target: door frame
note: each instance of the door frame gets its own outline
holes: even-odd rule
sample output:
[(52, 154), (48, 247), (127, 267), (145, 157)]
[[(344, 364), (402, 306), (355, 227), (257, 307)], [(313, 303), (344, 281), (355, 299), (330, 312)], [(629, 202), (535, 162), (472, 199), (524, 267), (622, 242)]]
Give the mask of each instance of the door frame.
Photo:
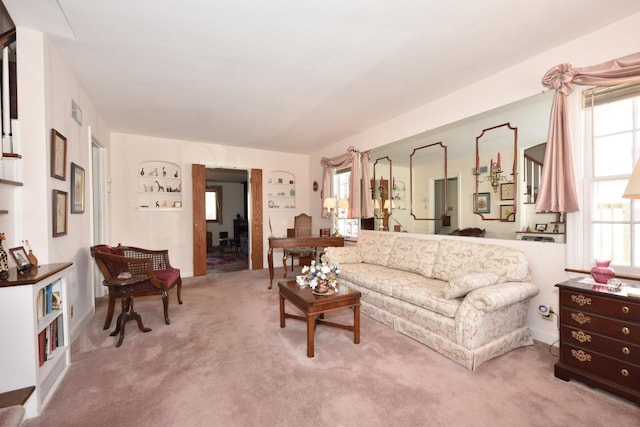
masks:
[[(206, 165), (192, 164), (192, 189), (193, 211), (193, 276), (202, 276), (207, 274), (206, 261), (206, 226), (205, 203), (206, 179)], [(264, 269), (263, 232), (262, 173), (262, 169), (250, 169), (250, 183), (248, 197), (249, 210), (248, 221), (250, 229), (250, 270)], [(225, 166), (216, 166), (221, 169)]]

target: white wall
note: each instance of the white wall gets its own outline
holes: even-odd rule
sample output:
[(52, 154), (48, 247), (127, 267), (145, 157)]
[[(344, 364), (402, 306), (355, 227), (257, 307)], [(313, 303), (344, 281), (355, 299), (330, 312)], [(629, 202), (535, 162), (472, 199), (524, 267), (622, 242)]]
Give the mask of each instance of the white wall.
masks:
[[(73, 262), (69, 275), (69, 296), (74, 312), (70, 327), (71, 335), (75, 335), (83, 318), (92, 315), (94, 306), (91, 273), (92, 263), (88, 249), (92, 242), (90, 199), (90, 186), (86, 185), (85, 214), (68, 214), (68, 235), (52, 238), (52, 189), (66, 191), (70, 195), (70, 163), (74, 162), (90, 173), (90, 147), (89, 126), (103, 143), (108, 144), (110, 131), (86, 94), (56, 50), (41, 33), (18, 27), (17, 32), (18, 84), (19, 102), (20, 148), (23, 186), (21, 190), (21, 217), (12, 233), (15, 244), (27, 238), (40, 264)], [(53, 127), (67, 138), (67, 179), (63, 181), (50, 177), (50, 135)], [(81, 126), (71, 118), (71, 102), (72, 98), (81, 108), (83, 113), (83, 122)]]
[[(577, 67), (593, 65), (636, 52), (640, 44), (640, 14), (635, 14), (625, 19), (555, 48), (460, 90), (346, 139), (331, 143), (311, 155), (310, 159), (318, 159), (323, 156), (332, 157), (344, 153), (350, 145), (362, 151), (377, 147), (528, 97), (545, 90), (540, 81), (547, 70), (560, 63), (570, 63)], [(556, 322), (543, 321), (536, 313), (538, 304), (547, 304), (558, 311), (558, 295), (555, 284), (570, 277), (564, 272), (567, 257), (565, 244), (496, 240), (495, 243), (519, 248), (529, 256), (534, 281), (541, 289), (539, 296), (533, 299), (529, 315), (529, 324), (535, 338), (551, 344), (558, 336)], [(323, 174), (318, 160), (310, 163), (311, 179), (317, 179)], [(319, 209), (320, 202), (313, 199), (311, 209)], [(580, 135), (574, 134), (574, 144), (580, 144)], [(578, 238), (576, 234), (567, 238)]]
[[(270, 171), (286, 169), (293, 174), (297, 182), (303, 183), (296, 197), (296, 209), (273, 211), (264, 206), (262, 218), (256, 219), (263, 222), (263, 263), (266, 268), (269, 230), (268, 223), (289, 228), (293, 227), (293, 217), (299, 213), (310, 213), (314, 218), (314, 227), (319, 227), (319, 206), (315, 212), (310, 210), (310, 194), (318, 194), (310, 191), (312, 180), (308, 173), (309, 156), (234, 147), (210, 143), (198, 143), (186, 141), (117, 133), (111, 135), (111, 168), (110, 175), (112, 180), (110, 198), (111, 213), (110, 244), (120, 243), (155, 249), (169, 249), (171, 264), (182, 270), (183, 277), (193, 276), (192, 194), (191, 165), (195, 163), (214, 168), (262, 169), (264, 182)], [(170, 159), (182, 168), (183, 211), (139, 211), (136, 191), (138, 166), (142, 161)], [(266, 205), (266, 186), (263, 182), (263, 200)], [(250, 194), (249, 213), (252, 202)], [(265, 270), (265, 281), (269, 275)]]

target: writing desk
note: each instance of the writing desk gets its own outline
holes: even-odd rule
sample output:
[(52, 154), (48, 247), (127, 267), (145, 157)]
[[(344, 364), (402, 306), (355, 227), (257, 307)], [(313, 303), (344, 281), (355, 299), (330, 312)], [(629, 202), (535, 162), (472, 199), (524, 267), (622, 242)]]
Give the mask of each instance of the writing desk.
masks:
[[(328, 247), (339, 247), (344, 246), (344, 237), (323, 237), (309, 236), (307, 237), (269, 237), (268, 264), (270, 281), (269, 285), (269, 289), (271, 289), (274, 275), (273, 256), (273, 248), (286, 249), (291, 249), (303, 247), (323, 248)], [(286, 277), (286, 260), (283, 256), (284, 277)]]

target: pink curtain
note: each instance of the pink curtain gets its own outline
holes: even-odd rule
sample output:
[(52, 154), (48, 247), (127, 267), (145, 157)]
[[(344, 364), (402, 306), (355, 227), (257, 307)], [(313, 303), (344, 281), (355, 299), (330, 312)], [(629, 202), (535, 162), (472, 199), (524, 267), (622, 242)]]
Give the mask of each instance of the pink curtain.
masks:
[(568, 119), (567, 96), (573, 92), (573, 84), (586, 85), (611, 86), (634, 81), (640, 81), (640, 52), (616, 59), (594, 66), (578, 68), (574, 68), (569, 64), (561, 64), (554, 67), (545, 74), (542, 80), (543, 85), (556, 91), (553, 101), (550, 119), (547, 144), (539, 192), (536, 202), (536, 210), (563, 212), (574, 212), (579, 210), (575, 183), (570, 134)]
[[(322, 201), (326, 198), (335, 196), (331, 192), (331, 169), (345, 167), (351, 165), (351, 173), (349, 187), (349, 205), (348, 218), (360, 217), (361, 211), (360, 207), (361, 193), (360, 187), (361, 175), (359, 157), (359, 152), (351, 145), (345, 154), (329, 159), (324, 156), (321, 160), (321, 165), (323, 168), (323, 185), (321, 193)], [(326, 208), (322, 208), (321, 216), (325, 218), (330, 216)]]

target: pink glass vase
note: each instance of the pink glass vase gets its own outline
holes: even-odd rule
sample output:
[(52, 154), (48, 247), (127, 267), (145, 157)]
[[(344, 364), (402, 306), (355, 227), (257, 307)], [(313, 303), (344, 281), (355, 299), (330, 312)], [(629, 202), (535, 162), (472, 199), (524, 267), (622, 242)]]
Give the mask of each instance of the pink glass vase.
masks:
[(593, 278), (596, 282), (606, 284), (609, 279), (614, 278), (615, 272), (609, 265), (611, 261), (609, 260), (595, 260), (596, 266), (591, 269), (591, 274)]

